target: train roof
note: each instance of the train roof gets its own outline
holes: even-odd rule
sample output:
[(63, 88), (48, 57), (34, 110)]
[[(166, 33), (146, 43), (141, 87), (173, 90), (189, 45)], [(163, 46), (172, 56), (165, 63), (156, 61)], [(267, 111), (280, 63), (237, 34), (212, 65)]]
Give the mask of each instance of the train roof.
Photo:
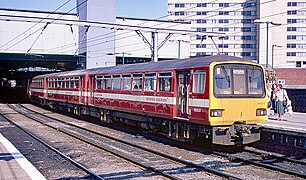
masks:
[(132, 64), (121, 65), (109, 67), (103, 67), (90, 69), (86, 69), (70, 71), (61, 72), (55, 73), (36, 76), (35, 78), (51, 77), (56, 76), (61, 76), (63, 77), (80, 75), (89, 74), (116, 73), (125, 73), (136, 72), (155, 71), (159, 70), (158, 71), (162, 70), (167, 71), (174, 69), (182, 69), (189, 68), (193, 67), (206, 66), (212, 63), (212, 62), (229, 61), (245, 61), (252, 62), (249, 60), (243, 59), (238, 57), (223, 55), (214, 55), (216, 56), (194, 57), (185, 59), (175, 60), (168, 60), (156, 62), (152, 62)]

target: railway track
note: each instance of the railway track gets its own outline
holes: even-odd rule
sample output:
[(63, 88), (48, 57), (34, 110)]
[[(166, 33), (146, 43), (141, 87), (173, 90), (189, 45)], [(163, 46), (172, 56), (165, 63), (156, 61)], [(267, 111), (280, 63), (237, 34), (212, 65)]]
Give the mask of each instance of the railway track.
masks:
[(103, 180), (103, 178), (86, 167), (69, 157), (55, 148), (51, 145), (44, 141), (40, 138), (36, 136), (32, 133), (24, 128), (20, 126), (16, 123), (4, 116), (2, 116), (2, 117), (28, 135), (32, 138), (44, 145), (47, 148), (54, 152), (60, 156), (68, 162), (69, 162), (76, 167), (83, 171), (89, 175), (88, 178), (92, 179)]
[(218, 152), (214, 151), (213, 153), (220, 156), (225, 157), (226, 157), (232, 160), (239, 161), (268, 169), (281, 172), (287, 174), (293, 175), (297, 177), (304, 178), (306, 178), (306, 162), (290, 158), (289, 157), (279, 156), (256, 150), (249, 148), (246, 147), (242, 152), (231, 154), (222, 152)]
[(160, 152), (135, 144), (97, 132), (82, 127), (72, 123), (68, 123), (59, 119), (49, 117), (37, 112), (31, 110), (23, 106), (19, 105), (13, 105), (9, 106), (19, 113), (31, 119), (41, 123), (49, 127), (73, 137), (77, 139), (85, 142), (97, 148), (99, 148), (123, 159), (160, 175), (170, 179), (184, 179), (187, 174), (201, 174), (204, 178), (204, 175), (209, 176), (217, 176), (222, 178), (231, 179), (242, 179), (215, 169), (203, 166)]

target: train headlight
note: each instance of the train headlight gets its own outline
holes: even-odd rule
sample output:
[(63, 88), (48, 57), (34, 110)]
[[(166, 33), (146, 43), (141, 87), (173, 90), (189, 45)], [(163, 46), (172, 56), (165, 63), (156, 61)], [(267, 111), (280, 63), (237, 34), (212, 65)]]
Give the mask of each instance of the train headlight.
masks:
[(267, 114), (267, 110), (265, 109), (257, 109), (256, 112), (256, 116), (266, 116)]
[(213, 117), (222, 117), (222, 109), (214, 109), (210, 110), (210, 116)]

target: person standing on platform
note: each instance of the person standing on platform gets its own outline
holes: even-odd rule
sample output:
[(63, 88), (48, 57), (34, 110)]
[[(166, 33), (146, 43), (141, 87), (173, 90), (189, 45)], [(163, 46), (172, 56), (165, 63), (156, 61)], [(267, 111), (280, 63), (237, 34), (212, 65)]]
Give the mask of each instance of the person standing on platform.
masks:
[(270, 115), (270, 110), (272, 106), (272, 100), (271, 96), (272, 94), (272, 90), (270, 84), (267, 84), (267, 90), (266, 91), (268, 99), (268, 112)]
[(272, 86), (272, 91), (271, 98), (272, 104), (272, 108), (275, 114), (276, 112), (276, 96), (277, 88), (277, 84), (274, 83)]
[(287, 101), (289, 101), (289, 98), (285, 89), (284, 90), (282, 86), (280, 83), (277, 87), (276, 98), (276, 112), (278, 115), (278, 120), (281, 121), (283, 120), (283, 116), (285, 112), (284, 102)]

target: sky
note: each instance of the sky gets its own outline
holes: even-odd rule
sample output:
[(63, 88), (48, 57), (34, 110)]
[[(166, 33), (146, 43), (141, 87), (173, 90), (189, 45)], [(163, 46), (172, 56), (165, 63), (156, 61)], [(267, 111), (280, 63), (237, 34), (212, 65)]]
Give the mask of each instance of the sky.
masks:
[[(167, 15), (167, 0), (116, 0), (116, 16), (124, 17), (139, 18), (143, 18), (156, 19)], [(0, 8), (9, 8), (18, 9), (35, 10), (50, 11), (52, 12), (61, 6), (68, 1), (70, 1), (58, 11), (61, 12), (68, 12), (76, 6), (76, 0), (18, 0), (0, 0)], [(74, 12), (76, 11), (71, 11)]]

